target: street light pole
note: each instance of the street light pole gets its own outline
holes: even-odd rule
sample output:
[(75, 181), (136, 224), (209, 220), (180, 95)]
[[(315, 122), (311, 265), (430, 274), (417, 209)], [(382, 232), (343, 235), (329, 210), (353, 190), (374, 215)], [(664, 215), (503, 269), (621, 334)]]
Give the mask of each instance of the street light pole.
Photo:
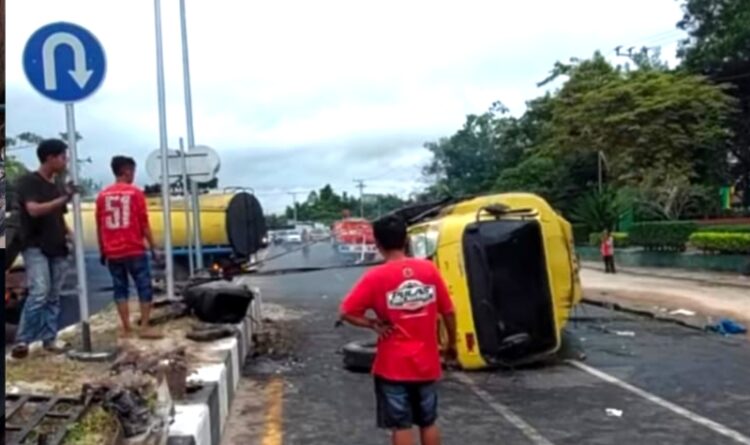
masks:
[(298, 192), (289, 192), (287, 193), (293, 197), (293, 214), (295, 225), (298, 221), (297, 204), (296, 196)]
[(161, 17), (160, 0), (154, 0), (155, 14), (155, 23), (157, 70), (158, 113), (159, 119), (160, 146), (161, 158), (161, 182), (163, 206), (164, 244), (166, 267), (166, 288), (168, 298), (174, 298), (174, 261), (172, 253), (172, 231), (169, 174), (169, 156), (167, 130), (167, 126), (163, 53)]
[[(192, 101), (189, 64), (187, 30), (185, 0), (180, 0), (181, 33), (183, 64), (184, 90), (185, 105), (187, 125), (187, 148), (188, 152), (195, 147), (195, 141), (193, 121)], [(191, 193), (193, 217), (193, 228), (195, 251), (195, 264), (197, 269), (204, 269), (202, 250), (200, 205), (198, 185), (195, 181), (191, 181)]]

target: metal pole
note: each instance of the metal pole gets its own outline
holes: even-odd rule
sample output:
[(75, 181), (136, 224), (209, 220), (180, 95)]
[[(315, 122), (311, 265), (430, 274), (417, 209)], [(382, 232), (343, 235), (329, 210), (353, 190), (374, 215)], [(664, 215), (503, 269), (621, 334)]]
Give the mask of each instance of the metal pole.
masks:
[(172, 248), (172, 236), (170, 190), (168, 165), (169, 159), (167, 128), (164, 72), (161, 21), (160, 0), (154, 0), (155, 16), (156, 49), (157, 67), (157, 78), (160, 140), (162, 181), (161, 181), (163, 205), (164, 233), (164, 243), (166, 267), (167, 298), (174, 298), (174, 262)]
[[(78, 284), (78, 290), (83, 352), (92, 352), (89, 321), (89, 315), (87, 281), (84, 248), (83, 225), (81, 211), (81, 201), (80, 196), (77, 192), (73, 197), (74, 239), (75, 256)], [(70, 176), (74, 184), (79, 185), (76, 138), (74, 107), (72, 103), (65, 104), (68, 145), (70, 152)]]
[(296, 196), (297, 193), (295, 192), (289, 192), (289, 193), (293, 198), (293, 211), (294, 221), (296, 225), (298, 221), (297, 205)]
[[(180, 0), (181, 31), (183, 66), (185, 107), (187, 123), (187, 137), (188, 151), (195, 147), (192, 106), (188, 48), (185, 1)], [(199, 194), (197, 184), (191, 181), (191, 191), (193, 202), (193, 214), (196, 260), (196, 265), (198, 269), (204, 269), (202, 249)]]
[(179, 139), (180, 151), (182, 158), (182, 179), (184, 199), (184, 206), (186, 230), (186, 239), (188, 250), (189, 273), (191, 277), (194, 276), (194, 262), (192, 244), (192, 236), (190, 206), (191, 200), (187, 179), (186, 152), (184, 146), (184, 141), (182, 137)]
[(364, 219), (364, 211), (363, 194), (364, 182), (363, 180), (355, 179), (354, 182), (356, 182), (360, 191), (360, 217)]

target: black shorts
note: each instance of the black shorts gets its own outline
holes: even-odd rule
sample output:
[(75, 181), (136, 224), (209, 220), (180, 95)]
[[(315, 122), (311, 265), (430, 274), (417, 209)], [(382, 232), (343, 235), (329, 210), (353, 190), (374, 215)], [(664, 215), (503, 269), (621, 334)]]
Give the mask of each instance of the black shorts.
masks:
[(414, 424), (422, 428), (433, 425), (437, 419), (438, 394), (436, 382), (398, 382), (386, 380), (375, 376), (375, 389), (377, 404), (377, 427), (385, 429), (410, 429)]

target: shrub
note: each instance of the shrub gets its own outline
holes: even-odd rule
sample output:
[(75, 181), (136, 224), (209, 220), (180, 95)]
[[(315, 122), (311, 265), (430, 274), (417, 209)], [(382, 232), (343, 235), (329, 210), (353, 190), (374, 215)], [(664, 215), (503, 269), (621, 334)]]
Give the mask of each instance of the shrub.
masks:
[(734, 233), (712, 232), (702, 232), (694, 232), (689, 239), (690, 244), (696, 248), (705, 251), (732, 254), (746, 254), (750, 253), (750, 233)]
[(613, 229), (619, 220), (629, 209), (629, 202), (626, 196), (622, 193), (618, 193), (615, 189), (610, 188), (606, 188), (601, 191), (593, 191), (586, 194), (577, 201), (571, 213), (572, 220), (578, 223), (587, 224), (593, 231), (601, 231), (607, 229)]
[[(616, 248), (624, 248), (630, 246), (629, 237), (628, 233), (620, 232), (613, 232), (614, 243)], [(600, 233), (591, 233), (589, 236), (589, 245), (596, 247), (600, 246), (602, 234)]]
[(585, 224), (579, 224), (572, 224), (572, 228), (574, 240), (575, 245), (585, 245), (589, 239), (589, 234), (591, 233), (591, 229)]
[(727, 224), (725, 225), (710, 225), (699, 227), (697, 231), (700, 232), (725, 233), (750, 233), (750, 225), (745, 224), (741, 224), (733, 225)]
[(694, 222), (686, 221), (666, 221), (664, 222), (649, 222), (637, 223), (633, 225), (629, 233), (629, 242), (633, 245), (643, 247), (648, 250), (676, 250), (680, 251), (684, 250), (691, 234), (696, 231), (697, 226)]

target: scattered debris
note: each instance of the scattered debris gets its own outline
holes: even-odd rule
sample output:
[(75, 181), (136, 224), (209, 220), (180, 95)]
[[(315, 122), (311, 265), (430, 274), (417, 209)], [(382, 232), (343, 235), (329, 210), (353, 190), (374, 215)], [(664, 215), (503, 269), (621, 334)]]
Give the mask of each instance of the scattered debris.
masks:
[[(164, 324), (176, 319), (178, 319), (189, 315), (190, 311), (187, 306), (180, 300), (163, 300), (154, 302), (154, 312), (149, 321), (150, 325), (156, 326)], [(141, 322), (140, 317), (137, 323)]]
[(611, 331), (615, 334), (619, 336), (634, 337), (635, 337), (635, 332), (631, 331)]
[(610, 408), (606, 408), (606, 410), (605, 411), (608, 417), (622, 417), (623, 413), (623, 411), (618, 409)]
[(186, 348), (182, 347), (173, 351), (165, 352), (153, 352), (127, 351), (118, 358), (110, 369), (115, 376), (105, 379), (105, 383), (111, 386), (118, 383), (132, 387), (134, 382), (127, 380), (146, 375), (157, 378), (165, 376), (172, 398), (179, 399), (185, 398), (186, 390), (187, 371), (186, 356)]
[(20, 394), (5, 394), (5, 444), (29, 444), (34, 443), (54, 445), (61, 444), (67, 432), (70, 425), (78, 421), (91, 403), (91, 398), (77, 398)]
[(684, 309), (679, 309), (668, 312), (671, 315), (678, 315), (691, 316), (695, 316), (696, 312), (690, 310)]
[(237, 329), (231, 325), (198, 325), (193, 326), (192, 330), (186, 333), (186, 338), (198, 342), (209, 342), (236, 335)]
[(741, 324), (727, 318), (723, 318), (717, 324), (710, 324), (706, 326), (706, 330), (718, 333), (724, 336), (735, 334), (743, 334), (747, 333), (747, 328)]

